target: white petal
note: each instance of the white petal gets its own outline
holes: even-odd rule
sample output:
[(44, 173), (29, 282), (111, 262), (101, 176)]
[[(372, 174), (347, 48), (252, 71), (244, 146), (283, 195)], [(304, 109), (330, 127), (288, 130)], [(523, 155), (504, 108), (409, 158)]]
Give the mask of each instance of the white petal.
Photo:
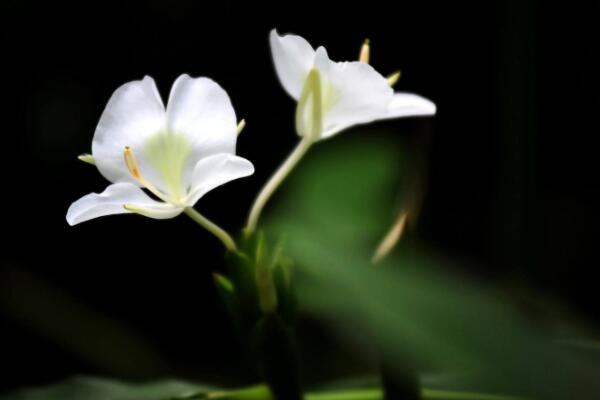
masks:
[(248, 176), (254, 173), (254, 167), (252, 163), (244, 158), (228, 154), (218, 154), (199, 160), (194, 169), (193, 178), (194, 184), (188, 202), (188, 206), (192, 206), (205, 194), (211, 190), (219, 186), (236, 179)]
[(304, 82), (309, 70), (313, 67), (315, 52), (311, 45), (302, 37), (295, 35), (289, 35), (279, 36), (274, 28), (270, 33), (270, 43), (273, 60), (278, 77), (282, 85), (289, 95), (297, 101), (300, 96)]
[(436, 112), (436, 105), (429, 100), (419, 95), (408, 93), (395, 93), (391, 101), (388, 106), (387, 113), (382, 119), (416, 116), (434, 115)]
[(322, 138), (327, 138), (353, 125), (371, 122), (380, 118), (386, 112), (393, 95), (393, 91), (385, 78), (373, 69), (370, 65), (359, 62), (334, 62), (329, 59), (324, 48), (320, 47), (316, 52), (315, 65), (321, 73), (323, 113), (323, 130)]
[(165, 128), (165, 112), (163, 104), (153, 79), (147, 76), (142, 80), (129, 82), (118, 88), (111, 97), (101, 117), (95, 132), (92, 147), (93, 156), (100, 171), (107, 179), (113, 182), (131, 182), (137, 184), (131, 176), (124, 162), (123, 153), (125, 146), (131, 146), (138, 157), (140, 168), (144, 174), (148, 174), (144, 167), (144, 160), (139, 154), (146, 139)]
[(192, 156), (190, 157), (193, 162), (190, 168), (200, 159), (213, 154), (224, 153), (235, 153), (237, 122), (234, 110), (228, 95), (222, 87), (212, 80), (207, 78), (192, 78), (185, 74), (179, 77), (173, 85), (167, 107), (167, 124), (170, 132), (183, 135), (192, 147)]
[(153, 200), (139, 188), (131, 183), (122, 182), (108, 186), (101, 194), (93, 193), (87, 195), (74, 202), (68, 209), (66, 218), (69, 225), (74, 225), (95, 218), (107, 215), (121, 214), (132, 212), (125, 209), (124, 205), (131, 205), (138, 209), (143, 211), (146, 216), (159, 219), (171, 218), (182, 212), (182, 208), (177, 208), (172, 205)]

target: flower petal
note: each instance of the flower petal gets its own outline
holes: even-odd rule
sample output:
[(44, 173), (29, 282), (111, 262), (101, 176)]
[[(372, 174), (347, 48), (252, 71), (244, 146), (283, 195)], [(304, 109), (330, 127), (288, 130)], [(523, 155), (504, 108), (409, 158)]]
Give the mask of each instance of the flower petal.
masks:
[(278, 77), (282, 85), (288, 94), (297, 101), (299, 99), (304, 83), (306, 77), (314, 62), (315, 52), (311, 45), (302, 37), (295, 35), (289, 35), (279, 36), (274, 28), (270, 33), (270, 43), (272, 55)]
[(315, 67), (321, 71), (323, 115), (323, 131), (322, 138), (327, 138), (353, 125), (370, 122), (380, 118), (385, 113), (393, 95), (393, 91), (385, 78), (373, 69), (370, 65), (359, 62), (334, 62), (329, 59), (327, 53), (323, 47), (318, 47), (315, 58)]
[(133, 184), (125, 182), (121, 182), (108, 186), (101, 194), (91, 193), (74, 202), (68, 209), (66, 218), (69, 225), (74, 225), (95, 218), (107, 215), (128, 213), (133, 212), (124, 208), (125, 205), (131, 205), (135, 212), (142, 213), (147, 216), (158, 219), (171, 218), (182, 212), (182, 208), (177, 208), (169, 204), (153, 200), (139, 188)]
[(174, 83), (170, 94), (167, 109), (167, 123), (170, 133), (183, 135), (187, 140), (192, 148), (191, 164), (190, 171), (197, 161), (207, 156), (220, 153), (235, 153), (235, 148), (237, 136), (237, 122), (234, 110), (229, 97), (223, 88), (211, 79), (202, 77), (194, 79), (184, 73)]
[(211, 190), (219, 186), (236, 179), (248, 176), (254, 173), (254, 167), (251, 162), (241, 157), (229, 154), (217, 154), (198, 161), (194, 169), (193, 178), (194, 184), (187, 202), (187, 206), (192, 206), (205, 194)]
[(419, 95), (408, 93), (395, 93), (391, 101), (388, 106), (387, 113), (382, 119), (415, 116), (419, 116), (434, 115), (436, 112), (436, 105), (429, 100)]
[[(138, 153), (146, 139), (164, 129), (166, 120), (164, 106), (153, 79), (147, 75), (144, 79), (127, 83), (118, 88), (111, 97), (101, 117), (95, 132), (92, 144), (92, 154), (101, 173), (109, 180), (113, 182), (131, 182), (137, 184), (130, 174), (124, 162), (123, 153), (125, 146), (131, 146)], [(138, 158), (142, 172), (146, 175), (143, 156)]]

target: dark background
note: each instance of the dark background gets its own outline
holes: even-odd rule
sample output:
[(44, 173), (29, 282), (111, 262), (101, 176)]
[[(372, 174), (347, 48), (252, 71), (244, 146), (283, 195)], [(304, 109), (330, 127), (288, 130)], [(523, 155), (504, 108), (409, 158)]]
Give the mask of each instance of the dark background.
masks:
[[(335, 61), (355, 58), (363, 38), (371, 38), (373, 66), (384, 74), (400, 68), (404, 74), (396, 90), (418, 92), (439, 105), (436, 118), (393, 121), (377, 125), (398, 136), (399, 150), (429, 155), (419, 164), (428, 166), (428, 188), (416, 235), (430, 247), (460, 263), (477, 276), (512, 287), (516, 297), (520, 287), (548, 295), (574, 313), (591, 321), (598, 320), (596, 284), (599, 194), (596, 138), (598, 134), (600, 5), (595, 1), (545, 3), (534, 1), (470, 2), (395, 1), (358, 4), (318, 2), (151, 1), (110, 6), (105, 2), (85, 2), (77, 6), (55, 3), (38, 5), (31, 1), (3, 1), (0, 7), (0, 31), (2, 82), (2, 253), (0, 257), (0, 336), (1, 390), (55, 381), (78, 372), (134, 379), (174, 375), (212, 381), (221, 376), (244, 376), (227, 322), (213, 291), (210, 272), (222, 269), (220, 243), (184, 217), (159, 222), (134, 216), (107, 217), (69, 228), (64, 217), (70, 203), (86, 193), (102, 191), (107, 183), (95, 169), (78, 161), (76, 155), (89, 151), (96, 123), (110, 95), (119, 85), (147, 74), (154, 77), (164, 98), (179, 73), (212, 77), (228, 91), (238, 115), (249, 122), (238, 143), (238, 153), (254, 162), (256, 175), (219, 188), (198, 203), (198, 209), (231, 231), (240, 228), (256, 191), (298, 140), (293, 132), (293, 104), (278, 84), (270, 59), (267, 34), (271, 28), (304, 35), (314, 46), (324, 44)], [(343, 135), (360, 135), (359, 127)]]

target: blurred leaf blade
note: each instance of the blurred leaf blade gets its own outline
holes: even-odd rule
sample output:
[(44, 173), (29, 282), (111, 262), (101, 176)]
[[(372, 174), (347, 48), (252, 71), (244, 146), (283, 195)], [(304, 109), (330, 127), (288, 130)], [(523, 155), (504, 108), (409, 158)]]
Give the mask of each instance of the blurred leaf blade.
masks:
[(118, 381), (92, 377), (81, 377), (72, 378), (48, 387), (23, 389), (0, 397), (0, 400), (166, 400), (190, 398), (196, 395), (200, 396), (213, 388), (209, 386), (176, 380), (168, 380), (138, 384), (125, 383)]
[(490, 288), (484, 288), (455, 272), (450, 263), (412, 249), (392, 254), (384, 264), (375, 268), (369, 261), (376, 244), (385, 232), (397, 210), (391, 199), (389, 185), (397, 181), (397, 158), (392, 145), (354, 141), (324, 150), (317, 156), (311, 158), (290, 184), (287, 201), (294, 207), (280, 213), (272, 222), (271, 229), (285, 234), (290, 252), (298, 264), (298, 293), (303, 309), (331, 323), (342, 339), (351, 341), (354, 350), (374, 353), (402, 367), (406, 360), (415, 365), (457, 377), (439, 388), (561, 399), (600, 393), (598, 364), (557, 344), (554, 337), (542, 327), (528, 321)]

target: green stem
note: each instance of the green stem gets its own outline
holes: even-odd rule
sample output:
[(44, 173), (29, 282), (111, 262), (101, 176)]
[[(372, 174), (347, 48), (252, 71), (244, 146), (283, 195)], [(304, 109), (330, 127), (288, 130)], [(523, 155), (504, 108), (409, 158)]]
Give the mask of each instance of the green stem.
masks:
[(293, 151), (265, 185), (257, 197), (251, 209), (246, 226), (246, 232), (250, 234), (255, 231), (260, 215), (266, 204), (272, 195), (302, 158), (314, 142), (312, 138), (305, 136), (299, 143)]
[(190, 218), (216, 236), (225, 246), (228, 250), (232, 251), (236, 251), (237, 247), (234, 241), (230, 235), (224, 230), (191, 207), (186, 207), (184, 211)]

